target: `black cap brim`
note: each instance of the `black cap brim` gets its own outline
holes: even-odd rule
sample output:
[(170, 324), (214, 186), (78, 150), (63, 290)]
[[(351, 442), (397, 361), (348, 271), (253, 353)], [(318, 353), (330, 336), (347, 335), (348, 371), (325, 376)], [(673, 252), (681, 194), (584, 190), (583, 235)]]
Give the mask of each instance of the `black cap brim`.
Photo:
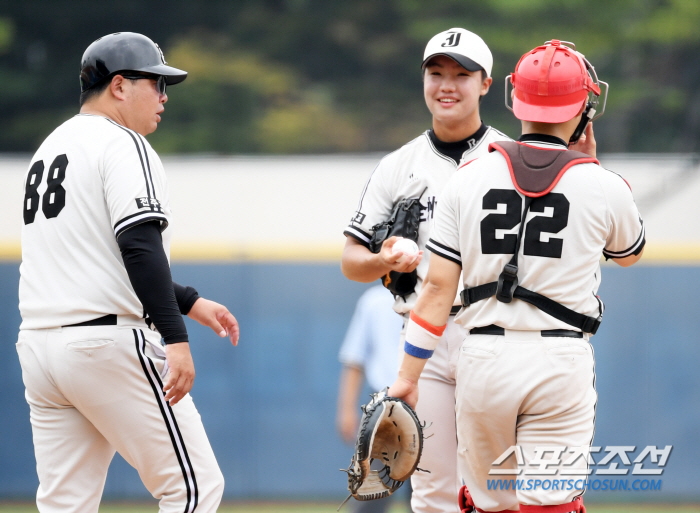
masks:
[(447, 52), (440, 52), (432, 55), (425, 59), (422, 65), (422, 68), (425, 68), (428, 62), (435, 57), (440, 55), (445, 56), (450, 58), (456, 62), (461, 66), (467, 70), (472, 72), (479, 71), (485, 71), (483, 67), (474, 61), (463, 55), (455, 53)]
[(174, 85), (183, 81), (187, 78), (188, 74), (187, 72), (164, 64), (158, 64), (160, 65), (149, 66), (139, 69), (134, 69), (133, 71), (143, 72), (166, 77), (166, 85)]

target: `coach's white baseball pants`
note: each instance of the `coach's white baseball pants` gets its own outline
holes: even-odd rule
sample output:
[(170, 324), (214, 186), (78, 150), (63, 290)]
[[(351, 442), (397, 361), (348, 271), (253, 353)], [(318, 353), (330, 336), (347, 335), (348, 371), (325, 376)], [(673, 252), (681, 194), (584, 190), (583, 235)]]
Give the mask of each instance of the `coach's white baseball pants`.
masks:
[[(459, 513), (457, 498), (461, 483), (457, 466), (457, 437), (455, 415), (455, 375), (460, 346), (465, 337), (465, 329), (454, 322), (454, 316), (450, 316), (444, 333), (432, 357), (428, 360), (419, 380), (419, 398), (416, 409), (419, 420), (427, 423), (423, 452), (418, 467), (431, 472), (415, 472), (411, 478), (412, 489), (411, 508), (414, 513)], [(405, 332), (402, 331), (401, 348), (405, 340)]]
[(131, 326), (95, 326), (20, 331), (17, 346), (30, 412), (39, 481), (37, 503), (40, 513), (97, 513), (109, 466), (116, 449), (137, 471), (146, 487), (159, 501), (161, 513), (192, 512), (196, 506), (197, 513), (216, 512), (223, 493), (224, 481), (206, 435), (199, 415), (189, 394), (172, 407), (163, 400), (164, 357), (158, 334), (148, 329), (140, 329), (138, 320)]
[[(587, 339), (542, 337), (540, 332), (506, 330), (504, 336), (490, 335), (468, 335), (461, 348), (457, 370), (457, 423), (459, 447), (459, 468), (476, 506), (483, 511), (517, 510), (519, 504), (536, 505), (554, 505), (568, 503), (582, 491), (574, 489), (555, 489), (551, 481), (566, 479), (562, 474), (548, 475), (537, 468), (580, 473), (575, 479), (586, 478), (587, 460), (583, 456), (564, 469), (562, 463), (569, 458), (563, 453), (560, 465), (533, 465), (537, 447), (590, 447), (593, 437), (596, 399), (593, 350)], [(520, 490), (489, 489), (488, 481), (516, 476), (488, 474), (493, 469), (518, 469), (522, 470), (516, 478), (524, 484)], [(491, 465), (512, 446), (521, 446), (525, 464), (518, 466), (514, 454), (499, 466)], [(549, 480), (550, 485), (527, 490), (527, 479)], [(551, 460), (555, 454), (540, 452), (540, 460)]]

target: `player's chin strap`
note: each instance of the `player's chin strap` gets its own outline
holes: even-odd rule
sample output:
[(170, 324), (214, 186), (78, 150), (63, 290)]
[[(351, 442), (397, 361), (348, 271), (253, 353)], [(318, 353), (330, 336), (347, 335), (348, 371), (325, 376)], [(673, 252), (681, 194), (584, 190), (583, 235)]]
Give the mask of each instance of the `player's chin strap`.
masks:
[(510, 168), (513, 181), (516, 187), (525, 197), (525, 203), (518, 232), (514, 254), (509, 263), (505, 265), (497, 281), (484, 284), (474, 287), (466, 287), (460, 294), (462, 305), (467, 307), (476, 302), (486, 299), (495, 295), (497, 300), (504, 303), (510, 303), (515, 297), (536, 307), (549, 315), (578, 329), (585, 333), (596, 334), (602, 320), (602, 309), (598, 318), (582, 315), (538, 293), (519, 286), (518, 273), (518, 256), (525, 224), (526, 216), (534, 197), (538, 197), (548, 193), (567, 169), (574, 163), (588, 161), (594, 159), (573, 159), (560, 168), (554, 166), (552, 171), (559, 171), (551, 179), (549, 185), (545, 184), (540, 192), (533, 192), (525, 189), (518, 184), (518, 174), (525, 183), (527, 176), (522, 174), (523, 169), (519, 168), (517, 172), (513, 171), (513, 165), (510, 156), (518, 151), (517, 143), (491, 143), (488, 150), (501, 152), (508, 162)]
[[(583, 133), (588, 123), (602, 116), (605, 111), (607, 100), (609, 86), (606, 82), (599, 80), (592, 64), (587, 60), (583, 54), (577, 52), (584, 64), (587, 72), (591, 78), (593, 84), (598, 87), (598, 92), (592, 91), (589, 93), (589, 97), (586, 101), (586, 105), (580, 121), (571, 137), (569, 141), (570, 144), (576, 144)], [(599, 110), (600, 101), (600, 97), (602, 90), (602, 86), (604, 86), (604, 92), (602, 105)], [(565, 43), (575, 48), (572, 43)]]

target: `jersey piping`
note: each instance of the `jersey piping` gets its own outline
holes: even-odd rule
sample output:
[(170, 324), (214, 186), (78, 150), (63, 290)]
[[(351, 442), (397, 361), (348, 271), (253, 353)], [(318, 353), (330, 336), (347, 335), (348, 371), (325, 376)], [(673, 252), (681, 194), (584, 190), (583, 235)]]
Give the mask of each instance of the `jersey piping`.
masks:
[(174, 451), (181, 469), (187, 492), (187, 498), (184, 513), (193, 513), (197, 506), (199, 493), (195, 474), (180, 431), (170, 404), (166, 401), (163, 392), (163, 385), (159, 374), (152, 361), (145, 353), (145, 338), (142, 331), (133, 329), (137, 353), (142, 367), (148, 381), (153, 390), (154, 394), (173, 445)]
[[(621, 251), (612, 251), (604, 248), (603, 254), (606, 259), (613, 258), (623, 258), (632, 255), (637, 255), (640, 253), (646, 242), (645, 235), (645, 228), (643, 220), (640, 218), (641, 230), (638, 239), (628, 248)], [(628, 181), (620, 174), (614, 171), (608, 169), (601, 166), (601, 168), (615, 175), (625, 182), (625, 183), (631, 192), (632, 189)]]
[(157, 201), (151, 202), (150, 199), (157, 200), (150, 164), (145, 144), (140, 135), (136, 136), (132, 131), (108, 118), (104, 118), (109, 122), (127, 133), (131, 138), (135, 145), (136, 149), (141, 165), (144, 177), (150, 212), (136, 213), (119, 220), (114, 226), (115, 236), (117, 237), (125, 230), (134, 225), (152, 220), (156, 220), (160, 221), (161, 227), (161, 232), (167, 228), (168, 224), (166, 217), (162, 214), (160, 205)]
[(370, 239), (371, 241), (371, 236), (363, 231), (353, 226), (349, 226), (344, 230), (343, 234), (347, 236), (351, 236), (363, 245), (369, 248)]
[[(361, 211), (363, 201), (370, 183), (376, 171), (379, 167), (382, 161), (391, 155), (401, 150), (400, 148), (388, 154), (380, 160), (380, 161), (375, 167), (372, 172), (363, 189), (357, 208), (357, 212)], [(414, 143), (418, 141), (419, 137), (417, 137), (405, 145), (406, 146)]]
[[(593, 410), (594, 410), (593, 423), (593, 431), (588, 445), (592, 447), (595, 436), (595, 432), (597, 412), (597, 406), (598, 394), (596, 388), (595, 355), (594, 348), (589, 339), (588, 343), (591, 350), (592, 357), (593, 370), (593, 374), (592, 387), (596, 393), (596, 397)], [(590, 467), (587, 461), (587, 471)]]
[(504, 136), (504, 140), (510, 140), (510, 138), (494, 128), (489, 126), (488, 129), (475, 145), (473, 148), (472, 148), (467, 152), (465, 152), (465, 154), (472, 153), (480, 147), (484, 142), (487, 138), (489, 132), (494, 131)]
[[(418, 142), (421, 137), (425, 137), (427, 139), (429, 146), (434, 153), (441, 158), (456, 165), (457, 165), (452, 158), (440, 152), (433, 143), (429, 135), (429, 130), (427, 130), (419, 136), (405, 145), (404, 147)], [(510, 140), (510, 138), (501, 132), (491, 126), (487, 126), (487, 128), (473, 147), (464, 152), (464, 154), (472, 153), (475, 150), (483, 143), (491, 131), (503, 136), (504, 140)], [(367, 190), (375, 172), (380, 165), (376, 165), (365, 185), (361, 194), (357, 209), (358, 212), (362, 210), (362, 204)], [(388, 154), (381, 160), (383, 160), (389, 156), (401, 150), (400, 148)]]
[[(368, 248), (372, 239), (375, 226), (388, 218), (397, 201), (418, 196), (427, 185), (426, 198), (420, 202), (425, 208), (419, 227), (418, 246), (424, 250), (431, 236), (434, 214), (438, 210), (445, 185), (458, 169), (459, 165), (455, 160), (457, 150), (449, 146), (444, 148), (431, 137), (430, 131), (428, 129), (393, 152), (384, 157), (373, 171), (363, 189), (358, 209), (343, 230), (343, 235)], [(486, 153), (488, 143), (512, 139), (484, 123), (478, 141), (468, 137), (461, 148), (460, 162), (472, 159)], [(415, 301), (428, 268), (431, 252), (424, 255), (424, 259), (417, 270), (416, 292), (404, 298), (397, 299), (393, 309), (399, 313), (407, 313)], [(447, 254), (459, 266), (461, 258), (458, 251)], [(456, 298), (454, 304), (458, 304), (460, 299)], [(446, 156), (442, 150), (448, 150)]]
[[(110, 123), (124, 131), (131, 137), (136, 147), (136, 149), (142, 168), (146, 185), (147, 195), (149, 199), (156, 199), (155, 191), (150, 170), (150, 163), (147, 168), (144, 163), (144, 159), (139, 142), (132, 132), (132, 131), (107, 118)], [(154, 209), (153, 205), (149, 205), (152, 211)], [(145, 146), (144, 151), (145, 153)]]
[(603, 251), (603, 255), (607, 258), (623, 258), (632, 255), (637, 255), (645, 245), (645, 228), (642, 220), (642, 227), (641, 232), (638, 238), (633, 245), (629, 248), (625, 250), (616, 252), (605, 249)]
[(460, 252), (446, 246), (430, 238), (426, 244), (426, 248), (432, 252), (437, 254), (440, 256), (452, 261), (461, 266), (462, 264), (461, 256)]
[[(343, 235), (352, 237), (363, 245), (369, 248), (369, 244), (371, 239), (371, 235), (361, 230), (354, 226), (350, 225), (344, 230)], [(373, 170), (362, 191), (356, 212), (361, 212), (363, 202), (371, 181), (380, 165), (382, 161), (391, 155), (401, 150), (400, 148), (388, 154), (384, 157), (381, 160)], [(421, 136), (425, 136), (429, 142), (431, 148), (435, 151), (427, 131), (405, 145), (404, 147), (415, 143), (419, 140)]]
[[(447, 161), (456, 166), (457, 166), (458, 163), (457, 163), (450, 157), (446, 155), (441, 152), (436, 148), (428, 134), (428, 130), (423, 134), (427, 139), (430, 147), (433, 152), (442, 159)], [(475, 147), (477, 146), (476, 144)]]
[[(153, 192), (153, 198), (156, 199), (155, 188), (153, 181), (153, 177), (151, 171), (150, 162), (148, 158), (148, 153), (145, 146), (144, 138), (140, 134), (136, 136), (138, 140), (141, 144), (141, 148), (143, 149), (143, 154), (145, 158), (146, 164), (148, 171), (148, 179), (150, 182), (151, 188)], [(151, 205), (151, 210), (160, 210), (159, 204), (155, 205)]]
[(164, 216), (153, 212), (144, 212), (142, 213), (136, 213), (125, 217), (115, 224), (114, 227), (115, 236), (118, 238), (123, 231), (131, 227), (148, 221), (155, 220), (159, 221), (161, 232), (167, 228), (168, 222)]
[[(439, 151), (435, 146), (429, 135), (429, 130), (426, 131), (405, 145), (404, 147), (415, 143), (419, 141), (421, 137), (425, 137), (431, 150), (439, 157), (457, 167), (459, 165), (452, 158)], [(363, 245), (368, 247), (372, 236), (352, 225), (345, 228), (343, 234), (346, 236), (351, 236)], [(480, 147), (491, 131), (503, 136), (504, 140), (510, 140), (510, 138), (501, 132), (494, 128), (486, 125), (486, 129), (474, 146), (465, 151), (462, 156), (471, 153)], [(362, 191), (356, 212), (361, 212), (363, 203), (365, 196), (375, 172), (379, 167), (379, 163), (373, 170)], [(388, 154), (383, 158), (385, 158), (400, 150), (400, 148)]]

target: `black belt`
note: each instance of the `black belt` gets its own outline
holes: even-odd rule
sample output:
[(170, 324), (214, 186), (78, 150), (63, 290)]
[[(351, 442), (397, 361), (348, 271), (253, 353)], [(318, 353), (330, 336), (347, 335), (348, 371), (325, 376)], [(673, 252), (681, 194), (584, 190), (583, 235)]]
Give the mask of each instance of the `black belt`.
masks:
[(108, 326), (117, 325), (117, 315), (113, 314), (108, 314), (108, 315), (79, 323), (68, 325), (62, 327), (76, 327), (99, 326)]
[[(540, 332), (542, 337), (555, 337), (578, 338), (583, 338), (583, 333), (579, 331), (560, 329), (553, 329), (549, 330), (543, 330)], [(498, 335), (503, 336), (505, 333), (505, 329), (494, 324), (482, 327), (477, 327), (470, 329), (470, 334), (493, 335)]]
[(461, 310), (462, 306), (460, 305), (454, 305), (451, 307), (450, 314), (451, 315), (456, 315)]

